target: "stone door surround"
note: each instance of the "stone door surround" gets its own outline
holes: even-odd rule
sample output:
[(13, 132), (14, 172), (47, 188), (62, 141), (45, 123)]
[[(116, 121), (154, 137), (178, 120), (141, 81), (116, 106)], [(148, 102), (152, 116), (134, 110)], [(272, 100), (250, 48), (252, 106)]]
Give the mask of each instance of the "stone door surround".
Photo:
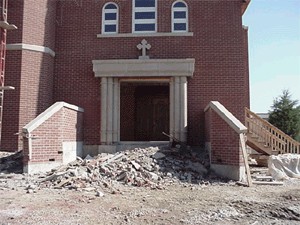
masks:
[(194, 72), (195, 59), (188, 58), (186, 59), (139, 59), (105, 60), (92, 60), (95, 77), (101, 78), (101, 145), (111, 145), (120, 141), (120, 83), (130, 78), (132, 80), (136, 79), (145, 82), (151, 78), (151, 82), (155, 81), (159, 82), (163, 79), (170, 83), (170, 134), (181, 141), (186, 142), (187, 138), (187, 77), (192, 77)]

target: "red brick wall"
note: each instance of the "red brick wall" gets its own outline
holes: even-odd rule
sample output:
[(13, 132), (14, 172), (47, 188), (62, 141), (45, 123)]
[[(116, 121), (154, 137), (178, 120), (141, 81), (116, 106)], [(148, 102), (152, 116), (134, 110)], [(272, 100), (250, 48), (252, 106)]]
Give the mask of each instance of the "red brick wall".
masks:
[[(1, 146), (1, 150), (10, 151), (15, 151), (19, 149), (19, 143), (21, 143), (20, 137), (15, 134), (19, 132), (19, 108), (20, 104), (19, 100), (20, 94), (21, 75), (22, 53), (21, 51), (6, 51), (6, 62), (5, 81), (5, 85), (10, 86), (14, 86), (16, 90), (12, 91), (5, 91), (4, 100), (3, 106), (4, 104), (2, 123)], [(13, 1), (9, 1), (8, 10), (8, 22), (15, 25), (19, 28), (16, 30), (12, 30), (7, 32), (7, 43), (21, 43), (22, 41), (23, 11), (24, 1), (20, 0)]]
[(20, 104), (19, 98), (20, 98), (21, 72), (22, 51), (7, 51), (6, 58), (5, 84), (5, 85), (14, 86), (16, 90), (5, 91), (4, 96), (4, 101), (3, 105), (4, 107), (3, 111), (1, 145), (1, 150), (10, 151), (15, 151), (21, 149), (21, 140), (19, 135), (15, 135), (20, 131), (19, 122), (20, 111), (19, 113)]
[[(247, 89), (246, 98), (246, 107), (250, 109), (250, 92), (249, 75), (249, 63), (248, 46), (248, 29), (246, 26), (244, 29), (244, 53), (245, 71), (245, 89)], [(243, 123), (245, 122), (243, 121), (242, 121)]]
[(56, 20), (56, 0), (42, 0), (38, 1), (34, 0), (25, 0), (24, 3), (23, 31), (23, 37), (22, 42), (28, 44), (38, 45), (48, 47), (55, 51), (55, 42)]
[(23, 31), (22, 26), (23, 28), (23, 17), (24, 5), (24, 1), (22, 0), (15, 0), (11, 1), (8, 1), (8, 22), (17, 26), (17, 28), (19, 29), (15, 30), (8, 31), (7, 39), (7, 43), (22, 43)]
[[(204, 145), (204, 117), (203, 108), (212, 100), (217, 100), (224, 104), (239, 120), (244, 121), (243, 107), (248, 105), (246, 99), (248, 88), (245, 79), (245, 62), (242, 60), (244, 56), (244, 32), (242, 27), (241, 8), (242, 0), (196, 1), (186, 1), (189, 7), (189, 30), (194, 33), (194, 37), (145, 37), (152, 47), (149, 52), (150, 58), (196, 58), (194, 77), (188, 80), (188, 140), (190, 145)], [(63, 5), (63, 12), (61, 17), (61, 25), (57, 27), (56, 38), (56, 48), (57, 54), (55, 72), (55, 100), (62, 100), (85, 108), (85, 144), (99, 144), (100, 116), (100, 78), (95, 78), (92, 69), (92, 60), (101, 59), (128, 59), (137, 58), (140, 54), (136, 46), (144, 37), (120, 38), (97, 38), (96, 34), (101, 33), (101, 14), (103, 5), (109, 1), (82, 1), (82, 8), (71, 2), (58, 2), (59, 10)], [(158, 0), (158, 32), (171, 32), (171, 7), (173, 0)], [(115, 1), (119, 4), (120, 16), (119, 33), (131, 33), (131, 5), (126, 1)], [(79, 15), (85, 15), (84, 20)]]
[[(42, 124), (33, 131), (31, 133), (32, 137), (32, 157), (30, 162), (47, 162), (50, 160), (58, 161), (62, 161), (62, 151), (62, 145), (64, 141), (83, 141), (83, 113), (64, 107), (52, 116)], [(24, 138), (24, 162), (27, 163), (29, 159), (28, 140), (27, 138)]]
[[(84, 108), (84, 140), (86, 145), (100, 144), (100, 98), (100, 78), (95, 78), (92, 69), (92, 60), (103, 59), (130, 59), (137, 58), (140, 54), (136, 46), (144, 37), (118, 38), (99, 38), (95, 36), (101, 32), (101, 17), (102, 7), (109, 0), (90, 0), (80, 1), (79, 5), (74, 1), (59, 1), (49, 0), (39, 1), (29, 0), (25, 1), (18, 0), (10, 2), (11, 8), (21, 11), (22, 17), (18, 13), (12, 13), (11, 18), (20, 29), (15, 33), (16, 37), (11, 37), (11, 44), (15, 41), (46, 46), (55, 50), (56, 56), (54, 60), (55, 68), (53, 69), (51, 59), (39, 53), (24, 53), (22, 60), (21, 90), (19, 91), (21, 95), (33, 92), (26, 101), (30, 101), (29, 106), (36, 109), (29, 109), (28, 116), (16, 116), (14, 121), (20, 120), (19, 128), (25, 125), (26, 120), (34, 119), (34, 112), (40, 112), (47, 104), (40, 106), (39, 99), (43, 99), (49, 92), (46, 102), (51, 102), (51, 93), (54, 93), (53, 101), (64, 101)], [(204, 119), (203, 108), (212, 100), (221, 101), (239, 120), (244, 121), (244, 107), (249, 105), (248, 97), (249, 85), (246, 81), (247, 79), (245, 53), (245, 37), (242, 25), (241, 10), (242, 0), (226, 0), (203, 1), (185, 0), (189, 7), (189, 31), (195, 34), (191, 37), (148, 37), (144, 38), (152, 45), (149, 54), (151, 58), (196, 58), (194, 78), (188, 79), (188, 141), (190, 145), (203, 145), (205, 140)], [(158, 32), (171, 32), (171, 6), (174, 0), (158, 0)], [(131, 20), (132, 14), (131, 1), (117, 0), (119, 6), (120, 16), (119, 33), (131, 33)], [(36, 87), (36, 79), (41, 81), (47, 77), (44, 87), (40, 97), (33, 93), (38, 90), (31, 90), (28, 80), (35, 79), (32, 85)], [(27, 114), (27, 103), (20, 101), (20, 115)], [(54, 69), (54, 91), (51, 91), (51, 76)], [(44, 67), (46, 72), (38, 73), (41, 67)], [(19, 102), (18, 98), (10, 101)], [(20, 2), (24, 5), (24, 9), (20, 6)], [(36, 71), (30, 74), (30, 70)]]
[[(48, 54), (44, 53), (25, 50), (7, 51), (6, 70), (6, 78), (5, 84), (13, 86), (17, 89), (5, 93), (3, 124), (3, 130), (1, 148), (3, 150), (14, 151), (22, 149), (22, 143), (18, 136), (12, 134), (21, 132), (22, 127), (50, 106), (53, 102), (53, 86), (54, 58)], [(14, 1), (10, 1), (8, 12), (9, 12), (9, 22), (15, 24), (19, 30), (9, 32), (7, 44), (21, 43), (48, 47), (54, 50), (55, 46), (56, 14), (56, 1), (50, 0), (37, 1), (31, 0), (22, 1), (18, 0)]]
[(205, 122), (206, 130), (205, 128), (207, 138), (206, 142), (210, 142), (211, 159), (211, 163), (214, 164), (230, 165), (237, 166), (242, 165), (243, 161), (242, 157), (242, 153), (240, 149), (239, 138), (239, 134), (234, 131), (215, 111), (209, 109), (205, 114)]

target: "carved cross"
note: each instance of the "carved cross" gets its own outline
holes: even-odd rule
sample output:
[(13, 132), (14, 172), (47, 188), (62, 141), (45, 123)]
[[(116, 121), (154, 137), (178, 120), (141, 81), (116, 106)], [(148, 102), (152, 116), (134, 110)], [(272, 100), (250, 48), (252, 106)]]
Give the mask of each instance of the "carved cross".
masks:
[(149, 56), (146, 55), (146, 50), (149, 50), (151, 47), (150, 43), (149, 45), (148, 42), (144, 39), (143, 39), (140, 44), (137, 45), (137, 48), (140, 50), (142, 50), (142, 56), (139, 56), (139, 59), (149, 59)]

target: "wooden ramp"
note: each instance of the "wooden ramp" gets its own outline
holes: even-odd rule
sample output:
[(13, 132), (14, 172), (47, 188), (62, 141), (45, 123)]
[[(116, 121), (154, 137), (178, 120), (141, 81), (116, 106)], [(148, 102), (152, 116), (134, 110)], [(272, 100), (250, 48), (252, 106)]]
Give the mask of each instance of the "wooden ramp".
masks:
[(267, 155), (273, 155), (289, 153), (300, 154), (300, 143), (296, 141), (274, 126), (267, 121), (261, 118), (257, 115), (249, 110), (250, 109), (245, 108), (245, 120), (246, 124), (245, 124), (248, 129), (247, 136), (247, 140), (246, 144), (258, 152)]

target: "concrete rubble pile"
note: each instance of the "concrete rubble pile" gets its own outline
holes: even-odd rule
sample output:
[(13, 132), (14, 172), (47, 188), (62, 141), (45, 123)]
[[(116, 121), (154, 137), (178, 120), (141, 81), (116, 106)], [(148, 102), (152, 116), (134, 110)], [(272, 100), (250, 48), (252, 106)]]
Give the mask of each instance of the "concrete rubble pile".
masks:
[(77, 158), (77, 160), (65, 166), (60, 167), (43, 177), (40, 184), (40, 187), (64, 188), (86, 190), (109, 189), (113, 192), (117, 192), (116, 187), (123, 185), (143, 187), (149, 187), (155, 189), (161, 189), (175, 182), (192, 183), (202, 184), (204, 182), (203, 177), (208, 171), (195, 155), (187, 154), (183, 154), (179, 152), (165, 149), (160, 150), (156, 147), (152, 147), (143, 149), (139, 148), (132, 150), (128, 150), (114, 154), (103, 153), (93, 158), (88, 155), (85, 159)]

